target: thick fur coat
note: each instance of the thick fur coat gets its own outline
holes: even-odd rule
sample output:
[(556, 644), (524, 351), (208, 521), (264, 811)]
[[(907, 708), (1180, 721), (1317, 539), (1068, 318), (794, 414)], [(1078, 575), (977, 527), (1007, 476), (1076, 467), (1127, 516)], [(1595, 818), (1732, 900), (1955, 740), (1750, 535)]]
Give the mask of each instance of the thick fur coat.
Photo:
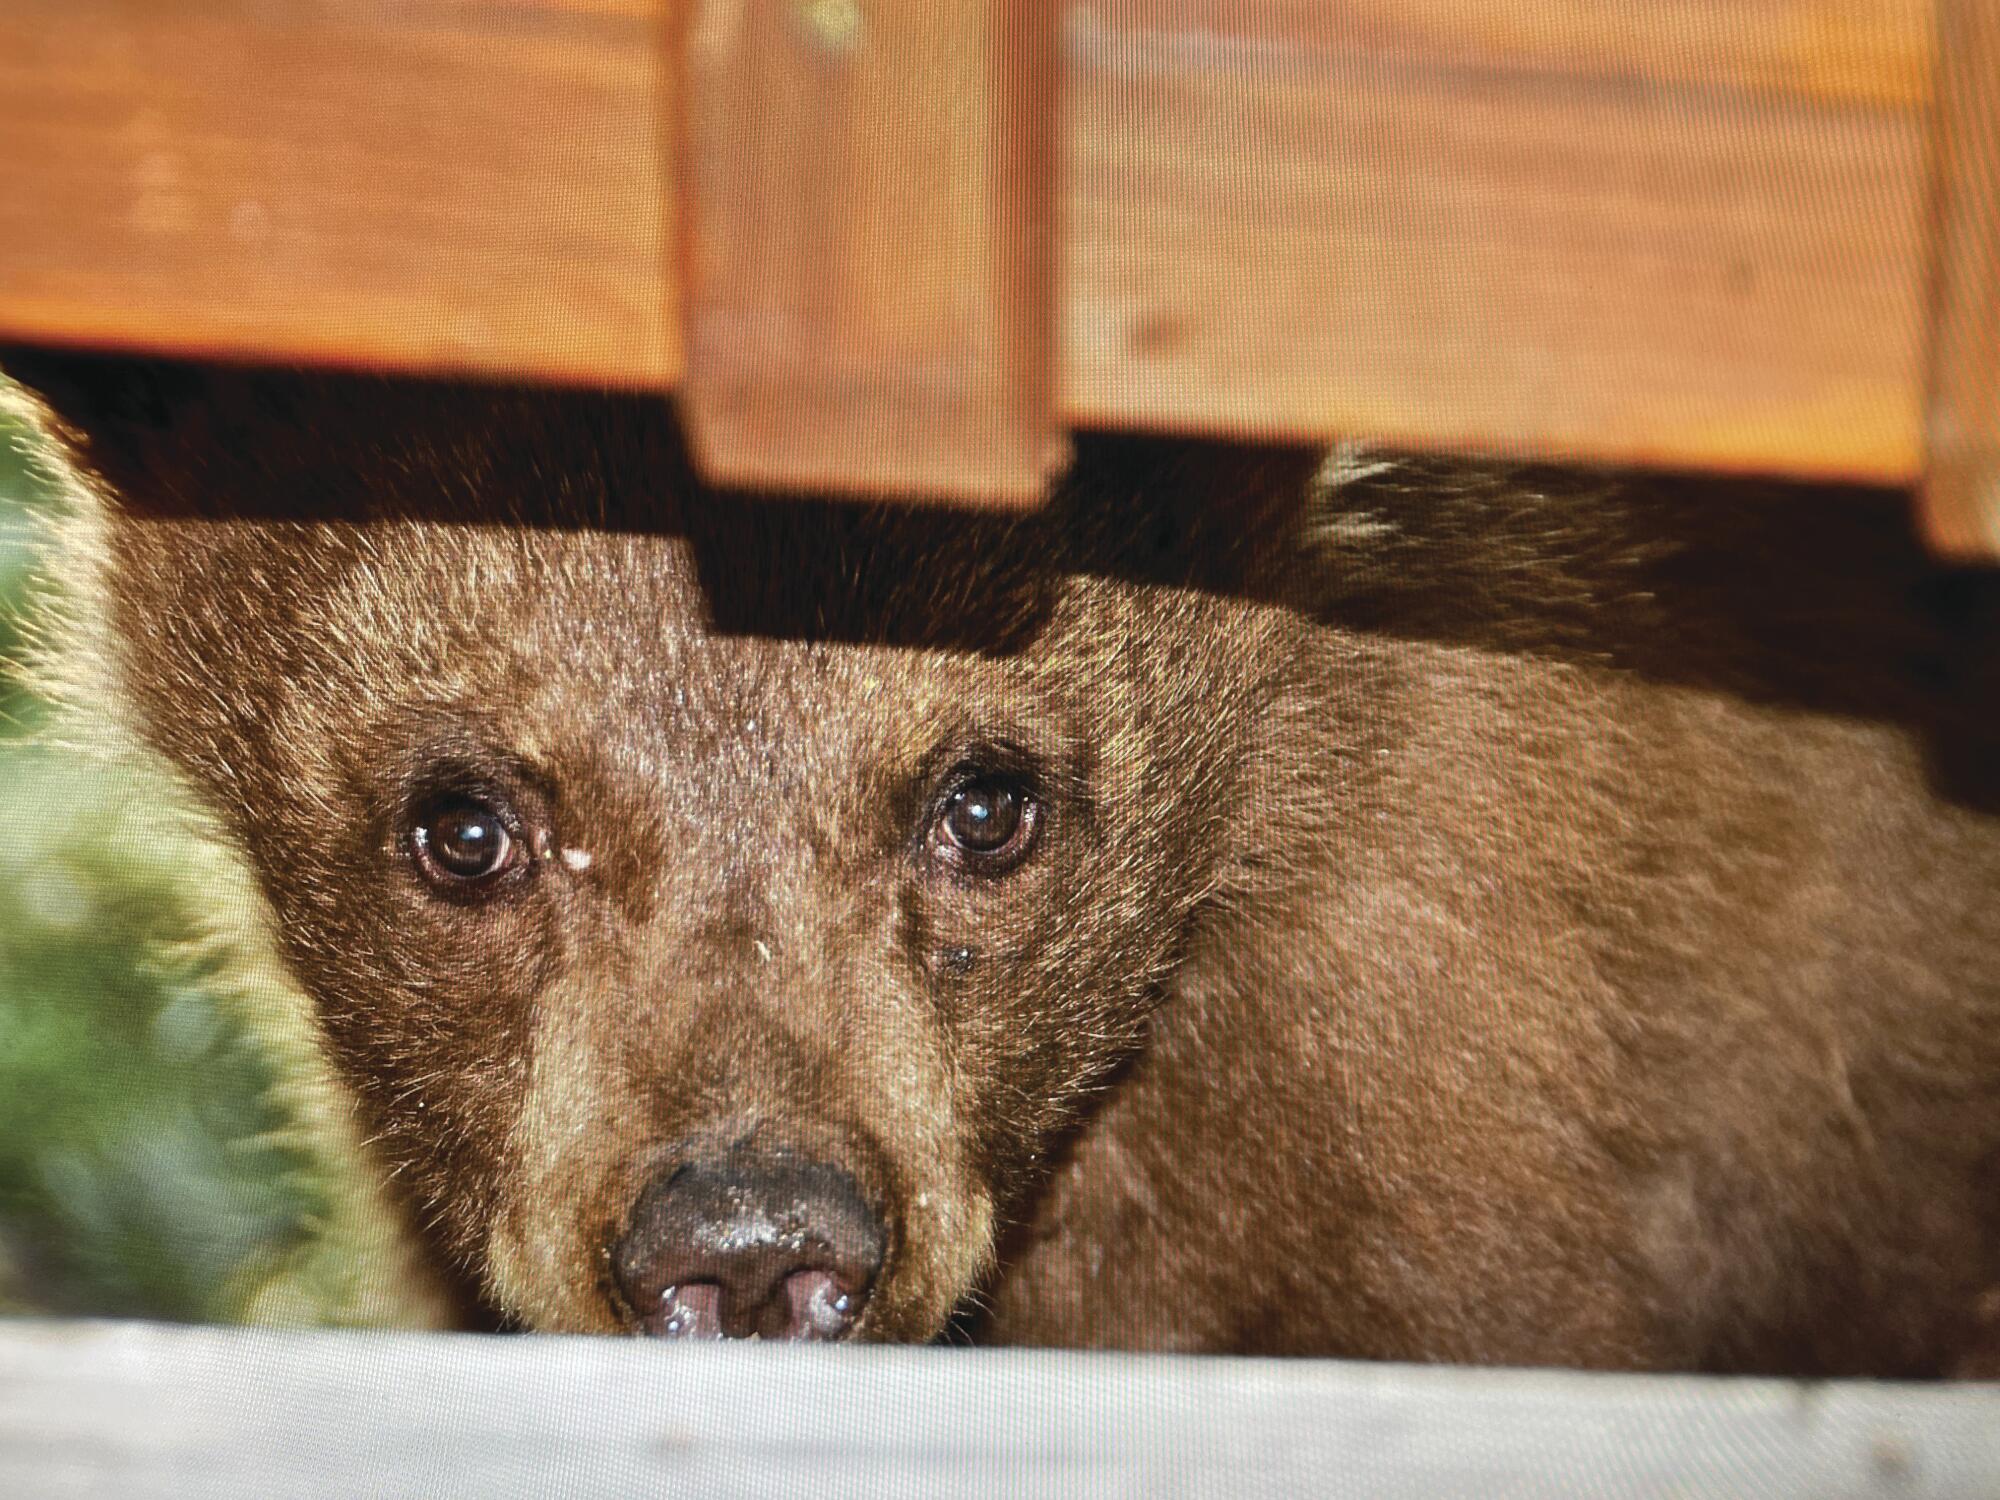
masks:
[[(233, 371), (4, 350), (81, 477), (62, 567), (85, 604), (61, 650), (69, 693), (168, 762), (252, 868), (330, 1055), (439, 1251), (505, 1316), (534, 1328), (617, 1331), (641, 1326), (610, 1255), (661, 1155), (690, 1140), (765, 1141), (838, 1164), (883, 1223), (887, 1244), (855, 1337), (924, 1341), (951, 1327), (991, 1341), (1639, 1368), (1944, 1374), (1978, 1356), (2000, 1264), (2000, 589), (1924, 562), (1896, 496), (1088, 438), (1056, 503), (1020, 519), (706, 495), (690, 481), (668, 407), (645, 399)], [(423, 862), (438, 799), (470, 799), (507, 828), (515, 864), (472, 896)], [(998, 787), (1030, 812), (1024, 853), (982, 863), (939, 841), (967, 786)]]

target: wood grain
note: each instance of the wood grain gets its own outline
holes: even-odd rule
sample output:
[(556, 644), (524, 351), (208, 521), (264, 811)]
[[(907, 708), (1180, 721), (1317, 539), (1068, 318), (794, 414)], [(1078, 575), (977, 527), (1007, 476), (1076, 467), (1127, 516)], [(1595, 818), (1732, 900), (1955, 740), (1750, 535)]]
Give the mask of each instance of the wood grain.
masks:
[(679, 376), (672, 287), (661, 275), (669, 200), (662, 178), (661, 10), (649, 0), (331, 0), (305, 5), (249, 0), (9, 0), (0, 7), (0, 334), (131, 347), (380, 367), (662, 386)]
[[(1498, 448), (1633, 462), (1902, 481), (1917, 466), (1922, 337), (1923, 128), (1916, 105), (1817, 86), (1809, 73), (1768, 88), (1762, 65), (1706, 71), (1652, 28), (1585, 27), (1580, 49), (1556, 26), (1482, 47), (1475, 24), (1444, 54), (1424, 31), (1389, 45), (1367, 18), (1314, 21), (1294, 5), (1209, 6), (1207, 24), (1190, 24), (1180, 0), (1116, 0), (1073, 22), (1069, 414), (1087, 422), (1305, 435), (1350, 431), (1426, 447)], [(1802, 6), (1680, 6), (1709, 20), (1708, 51), (1754, 56), (1761, 28)], [(1908, 87), (1907, 67), (1892, 62), (1885, 89)], [(1920, 13), (1902, 7), (1905, 29), (1921, 34)]]
[[(1925, 170), (1931, 36), (1926, 0), (1679, 0), (1622, 8), (1590, 0), (1226, 0), (1104, 0), (1066, 7), (1062, 72), (1066, 131), (1058, 410), (1065, 422), (1310, 439), (1350, 433), (1413, 444), (1904, 483), (1921, 469), (1928, 264)], [(662, 62), (667, 9), (636, 0), (326, 0), (310, 7), (235, 0), (201, 7), (116, 0), (12, 0), (0, 21), (0, 334), (666, 388), (683, 373), (662, 123), (673, 110)]]
[(1316, 0), (1173, 0), (1173, 4), (1111, 9), (1114, 14), (1144, 13), (1185, 33), (1254, 38), (1264, 45), (1313, 48), (1334, 41), (1383, 56), (1459, 70), (1655, 86), (1734, 90), (1825, 103), (1876, 103), (1899, 107), (1921, 106), (1929, 96), (1932, 59), (1926, 0), (1651, 0), (1643, 5), (1477, 0), (1345, 0), (1336, 8)]
[(1054, 408), (1057, 6), (1045, 0), (696, 0), (685, 23), (680, 225), (686, 364), (681, 400), (695, 457), (711, 479), (756, 488), (955, 496), (1006, 504), (1037, 502), (1065, 452)]
[(1688, 1378), (1014, 1350), (650, 1344), (613, 1339), (261, 1332), (137, 1325), (0, 1325), (0, 1494), (222, 1500), (329, 1496), (601, 1497), (643, 1495), (877, 1500), (881, 1496), (1197, 1497), (1223, 1495), (1369, 1500), (1524, 1500), (1545, 1496), (1883, 1500), (2000, 1494), (2000, 1387)]
[(1939, 23), (1940, 74), (1934, 162), (1937, 196), (1936, 255), (1928, 428), (1929, 451), (1922, 506), (1925, 529), (1935, 550), (1962, 559), (2000, 559), (2000, 8), (1991, 0), (1941, 0)]

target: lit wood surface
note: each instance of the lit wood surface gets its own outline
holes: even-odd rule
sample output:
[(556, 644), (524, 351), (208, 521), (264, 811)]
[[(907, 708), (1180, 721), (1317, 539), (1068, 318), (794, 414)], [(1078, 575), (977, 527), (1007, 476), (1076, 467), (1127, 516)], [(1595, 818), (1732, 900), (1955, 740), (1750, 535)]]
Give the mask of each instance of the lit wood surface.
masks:
[(309, 5), (246, 0), (7, 0), (0, 4), (0, 333), (148, 349), (664, 387), (680, 374), (673, 285), (662, 276), (669, 197), (663, 178), (663, 11), (651, 0), (331, 0)]
[(12, 1497), (403, 1497), (690, 1496), (877, 1500), (883, 1495), (1189, 1498), (1226, 1495), (1383, 1500), (1518, 1500), (1554, 1496), (1859, 1500), (2000, 1495), (2000, 1388), (1623, 1377), (1350, 1364), (937, 1349), (666, 1345), (570, 1338), (268, 1333), (130, 1325), (0, 1325), (0, 1492)]
[[(1102, 0), (1065, 7), (1061, 76), (1066, 105), (1058, 412), (1066, 423), (1302, 437), (1354, 432), (1411, 443), (1905, 482), (1920, 472), (1923, 405), (1930, 7), (1925, 0), (1674, 0), (1635, 9), (1585, 0), (1355, 0)], [(665, 132), (673, 111), (664, 40), (681, 18), (646, 0), (327, 0), (315, 6), (10, 0), (0, 23), (0, 334), (666, 388), (683, 375)]]
[(815, 491), (851, 489), (1029, 504), (1039, 501), (1066, 452), (1054, 406), (1058, 13), (1054, 0), (694, 0), (685, 18), (679, 262), (687, 353), (680, 404), (701, 471), (717, 481)]
[(1932, 546), (1947, 555), (1970, 559), (2000, 559), (2000, 6), (1993, 0), (1940, 0), (1940, 87), (1937, 127), (1938, 200), (1929, 459), (1922, 512)]
[[(1072, 19), (1069, 411), (1086, 421), (1248, 432), (1362, 432), (1424, 446), (1514, 448), (1618, 460), (1902, 480), (1917, 468), (1923, 315), (1923, 70), (1910, 67), (1928, 13), (1918, 5), (1846, 4), (1857, 50), (1813, 54), (1803, 41), (1835, 6), (1730, 1), (1609, 9), (1581, 3), (1365, 5), (1337, 24), (1314, 4), (1112, 0)], [(1859, 49), (1878, 32), (1901, 39), (1873, 65)]]

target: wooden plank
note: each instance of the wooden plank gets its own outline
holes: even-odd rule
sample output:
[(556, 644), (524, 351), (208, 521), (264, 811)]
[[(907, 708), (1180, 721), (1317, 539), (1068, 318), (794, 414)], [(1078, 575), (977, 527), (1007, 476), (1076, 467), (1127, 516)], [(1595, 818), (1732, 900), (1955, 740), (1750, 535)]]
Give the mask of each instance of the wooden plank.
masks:
[(238, 0), (151, 4), (122, 0), (7, 0), (0, 24), (0, 334), (176, 351), (662, 387), (679, 376), (671, 284), (663, 278), (661, 14), (652, 0), (327, 0), (305, 6)]
[(1939, 23), (1940, 74), (1934, 162), (1937, 198), (1936, 256), (1928, 424), (1929, 455), (1921, 509), (1930, 542), (1941, 554), (1966, 560), (2000, 560), (2000, 9), (1990, 0), (1941, 0)]
[[(1313, 19), (1299, 5), (1204, 5), (1193, 22), (1181, 0), (1111, 0), (1072, 23), (1071, 419), (1090, 422), (1301, 435), (1349, 431), (1422, 446), (1522, 449), (1620, 461), (1904, 481), (1917, 466), (1921, 374), (1923, 131), (1906, 62), (1888, 60), (1882, 101), (1799, 74), (1777, 89), (1756, 81), (1775, 64), (1696, 66), (1692, 56), (1756, 58), (1767, 31), (1802, 25), (1803, 6), (1676, 5), (1668, 18), (1703, 17), (1704, 52), (1692, 55), (1641, 6), (1580, 26), (1581, 48), (1566, 40), (1573, 7), (1543, 5), (1548, 24), (1485, 45), (1471, 6), (1419, 8), (1467, 24), (1451, 52), (1436, 51), (1446, 21), (1382, 42), (1382, 15)], [(1877, 9), (1898, 35), (1923, 35), (1920, 8)]]
[[(1920, 470), (1925, 358), (1925, 152), (1930, 26), (1926, 0), (1685, 0), (1607, 9), (1595, 0), (1355, 0), (1103, 0), (1066, 9), (1065, 303), (1057, 407), (1066, 422), (1311, 439), (1350, 432), (1427, 446), (1502, 448), (1597, 459), (1907, 482)], [(644, 0), (327, 0), (316, 6), (131, 4), (131, 0), (20, 0), (0, 9), (0, 138), (19, 145), (0, 154), (0, 334), (668, 387), (682, 371), (660, 225), (671, 200), (659, 158), (662, 13)]]
[(1017, 505), (1038, 501), (1065, 451), (1053, 406), (1057, 160), (1057, 32), (1054, 0), (695, 0), (687, 24), (680, 218), (687, 360), (681, 399), (696, 460), (711, 478), (742, 486), (961, 496)]
[(2000, 1494), (2000, 1388), (1597, 1376), (1347, 1364), (945, 1349), (658, 1345), (616, 1340), (253, 1332), (127, 1325), (0, 1325), (0, 1494), (282, 1498), (331, 1494), (601, 1497), (646, 1494), (843, 1497), (996, 1495), (1176, 1497), (1225, 1494), (1429, 1500), (1700, 1495), (1819, 1500)]
[(1870, 102), (1905, 108), (1922, 105), (1929, 96), (1932, 55), (1925, 0), (1657, 0), (1642, 6), (1467, 0), (1343, 0), (1333, 30), (1324, 0), (1179, 0), (1170, 7), (1148, 7), (1151, 15), (1170, 18), (1185, 32), (1222, 37), (1245, 35), (1291, 47), (1321, 45), (1334, 39), (1378, 54), (1473, 72), (1595, 79), (1634, 85), (1718, 88), (1841, 104)]

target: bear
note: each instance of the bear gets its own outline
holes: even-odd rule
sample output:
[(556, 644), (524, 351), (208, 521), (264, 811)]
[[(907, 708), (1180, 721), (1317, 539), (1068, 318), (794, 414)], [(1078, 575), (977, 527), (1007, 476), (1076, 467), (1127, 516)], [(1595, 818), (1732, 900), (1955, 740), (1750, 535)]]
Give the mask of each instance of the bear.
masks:
[(1624, 1369), (1940, 1376), (1980, 1360), (2000, 1268), (2000, 588), (1923, 556), (1897, 493), (1462, 459), (1079, 433), (1073, 467), (1045, 507), (1013, 515), (882, 501), (714, 493), (697, 480), (669, 401), (652, 397), (13, 348), (0, 357), (69, 470), (75, 501), (54, 566), (79, 605), (49, 657), (71, 700), (167, 767), (256, 877), (272, 936), (426, 1243), (506, 1326), (666, 1337), (975, 1342)]

